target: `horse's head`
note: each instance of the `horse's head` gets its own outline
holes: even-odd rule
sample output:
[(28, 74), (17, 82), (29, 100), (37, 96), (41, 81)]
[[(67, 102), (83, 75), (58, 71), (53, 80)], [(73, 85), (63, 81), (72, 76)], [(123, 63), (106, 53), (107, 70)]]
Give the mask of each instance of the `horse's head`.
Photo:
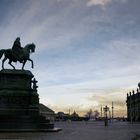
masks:
[(24, 47), (26, 51), (27, 50), (30, 54), (31, 51), (31, 53), (35, 52), (35, 47), (36, 47), (34, 43), (30, 43), (32, 44), (28, 44)]
[(37, 46), (33, 43), (31, 43), (30, 48), (32, 53), (35, 52), (35, 47)]

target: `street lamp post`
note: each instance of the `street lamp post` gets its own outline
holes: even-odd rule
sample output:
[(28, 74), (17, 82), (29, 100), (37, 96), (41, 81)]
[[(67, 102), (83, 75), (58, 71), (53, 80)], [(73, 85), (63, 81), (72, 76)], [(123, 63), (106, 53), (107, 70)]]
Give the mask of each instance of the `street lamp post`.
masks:
[(109, 111), (109, 107), (107, 107), (107, 105), (103, 108), (104, 110), (105, 122), (105, 126), (108, 126), (108, 119), (107, 112)]
[(113, 101), (112, 103), (112, 121), (113, 123), (114, 115), (114, 110)]

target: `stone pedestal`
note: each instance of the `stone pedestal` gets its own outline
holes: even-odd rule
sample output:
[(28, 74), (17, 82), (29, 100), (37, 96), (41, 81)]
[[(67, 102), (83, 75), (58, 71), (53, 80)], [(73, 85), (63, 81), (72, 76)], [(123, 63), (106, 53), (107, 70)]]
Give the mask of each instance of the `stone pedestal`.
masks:
[(0, 131), (57, 131), (60, 129), (54, 129), (54, 125), (52, 124), (42, 116), (40, 116), (39, 111), (39, 97), (36, 90), (34, 88), (33, 90), (32, 80), (34, 76), (33, 75), (30, 71), (24, 70), (14, 70), (4, 69), (0, 71)]

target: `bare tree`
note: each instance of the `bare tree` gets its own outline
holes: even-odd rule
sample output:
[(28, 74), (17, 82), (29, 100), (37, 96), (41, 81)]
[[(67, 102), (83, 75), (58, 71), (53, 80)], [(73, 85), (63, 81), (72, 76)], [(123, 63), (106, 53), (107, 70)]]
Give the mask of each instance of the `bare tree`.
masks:
[(86, 116), (90, 119), (93, 114), (93, 112), (91, 108), (86, 114)]

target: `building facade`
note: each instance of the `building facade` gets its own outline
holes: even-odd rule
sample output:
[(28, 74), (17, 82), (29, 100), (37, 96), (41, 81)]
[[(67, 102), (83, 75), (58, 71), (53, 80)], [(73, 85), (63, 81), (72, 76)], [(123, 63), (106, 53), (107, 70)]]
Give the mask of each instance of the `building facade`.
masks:
[(55, 112), (54, 111), (43, 104), (39, 104), (39, 111), (42, 116), (46, 117), (47, 120), (54, 121), (55, 119)]
[(136, 92), (136, 94), (134, 90), (131, 92), (127, 93), (127, 101), (126, 99), (127, 107), (127, 120), (131, 122), (135, 122), (140, 121), (140, 82), (138, 85), (139, 87)]

